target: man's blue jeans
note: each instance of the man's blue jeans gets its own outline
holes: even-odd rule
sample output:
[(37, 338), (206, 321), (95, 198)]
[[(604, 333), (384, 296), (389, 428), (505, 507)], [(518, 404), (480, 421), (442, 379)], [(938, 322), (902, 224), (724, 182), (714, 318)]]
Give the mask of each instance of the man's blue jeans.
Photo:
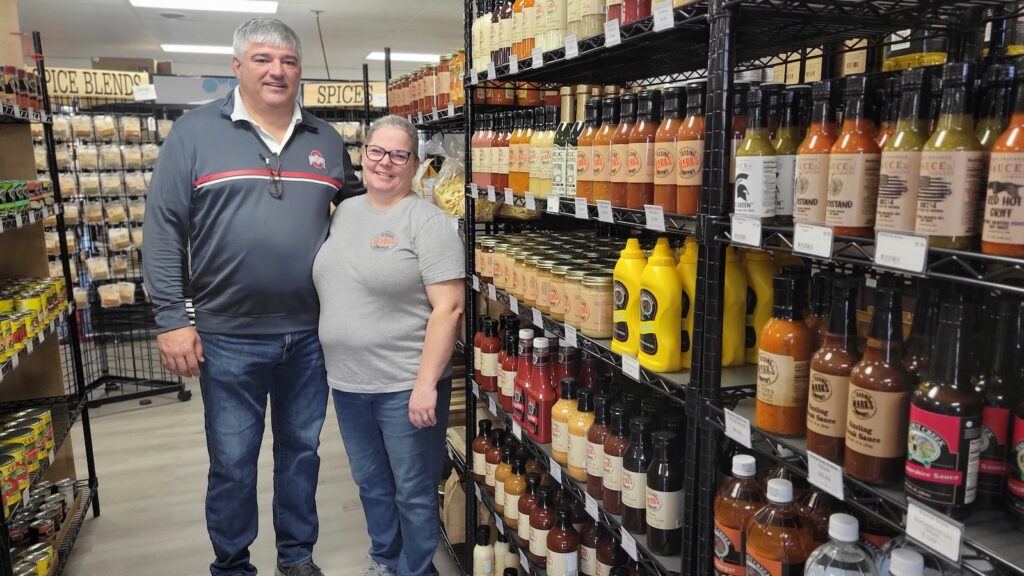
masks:
[(438, 488), (443, 471), (445, 438), (451, 393), (451, 377), (439, 381), (435, 426), (418, 430), (408, 419), (408, 407), (411, 391), (374, 394), (333, 391), (333, 398), (344, 443), (354, 479), (358, 486), (371, 542), (370, 556), (379, 563), (392, 569), (400, 576), (434, 576), (438, 573), (432, 562), (439, 539)]
[(291, 334), (256, 336), (235, 336), (200, 333), (205, 360), (201, 367), (201, 388), (204, 402), (206, 433), (210, 464), (206, 505), (207, 526), (216, 557), (211, 569), (212, 576), (251, 576), (258, 572), (250, 562), (249, 546), (256, 540), (258, 528), (257, 491), (257, 463), (263, 434), (268, 395), (270, 399), (273, 440), (274, 478), (273, 513), (278, 561), (287, 567), (310, 560), (319, 530), (315, 499), (320, 463), (318, 453), (319, 439), (326, 413), (328, 390), (322, 350), (315, 330)]

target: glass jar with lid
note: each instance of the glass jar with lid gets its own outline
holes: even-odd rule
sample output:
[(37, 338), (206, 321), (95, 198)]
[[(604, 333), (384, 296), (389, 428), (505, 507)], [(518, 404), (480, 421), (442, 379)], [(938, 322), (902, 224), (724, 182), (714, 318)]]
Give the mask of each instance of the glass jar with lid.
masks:
[(506, 290), (508, 275), (507, 252), (510, 246), (504, 239), (499, 239), (496, 244), (493, 258), (492, 273), (493, 283), (496, 289)]
[(525, 287), (523, 300), (528, 306), (537, 307), (538, 283), (538, 273), (537, 266), (542, 257), (535, 253), (530, 253), (532, 254), (524, 259), (525, 265), (524, 272)]
[(613, 274), (606, 272), (587, 272), (582, 279), (581, 303), (579, 307), (581, 331), (584, 335), (592, 338), (605, 339), (610, 338), (612, 334), (613, 290)]
[(493, 272), (494, 258), (496, 239), (489, 237), (480, 239), (478, 243), (481, 247), (481, 261), (479, 266), (481, 281), (487, 283), (493, 283)]
[(581, 329), (581, 318), (579, 312), (579, 305), (582, 288), (582, 283), (583, 277), (587, 270), (581, 266), (573, 266), (567, 272), (565, 278), (565, 294), (566, 298), (565, 307), (565, 322), (577, 329)]
[(451, 63), (453, 56), (452, 54), (446, 54), (441, 56), (437, 69), (437, 101), (436, 106), (438, 110), (445, 110), (450, 102), (451, 88)]
[(520, 246), (510, 249), (508, 261), (509, 269), (507, 284), (507, 291), (513, 296), (521, 300), (523, 299), (523, 277), (525, 266), (524, 258), (527, 252), (526, 248)]
[(537, 264), (537, 290), (536, 307), (544, 314), (550, 315), (551, 311), (550, 298), (550, 288), (552, 277), (552, 268), (557, 262), (550, 259), (540, 259)]
[(555, 320), (565, 322), (567, 297), (566, 290), (566, 275), (570, 268), (570, 266), (562, 262), (558, 262), (551, 268), (551, 278), (549, 288), (549, 304), (551, 317)]

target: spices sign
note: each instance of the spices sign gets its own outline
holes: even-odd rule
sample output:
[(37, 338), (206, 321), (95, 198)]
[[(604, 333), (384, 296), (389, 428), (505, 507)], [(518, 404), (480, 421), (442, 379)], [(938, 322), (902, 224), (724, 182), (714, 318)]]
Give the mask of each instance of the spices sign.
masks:
[[(328, 108), (358, 108), (364, 106), (363, 82), (305, 82), (302, 88), (302, 104), (307, 107)], [(384, 95), (386, 90), (384, 82), (369, 82), (371, 105), (378, 105), (374, 101), (376, 95)]]
[(135, 86), (150, 85), (150, 78), (147, 72), (134, 72), (111, 70), (79, 69), (73, 68), (53, 68), (47, 67), (45, 73), (49, 96), (76, 96), (86, 98), (127, 100), (134, 100), (134, 92)]

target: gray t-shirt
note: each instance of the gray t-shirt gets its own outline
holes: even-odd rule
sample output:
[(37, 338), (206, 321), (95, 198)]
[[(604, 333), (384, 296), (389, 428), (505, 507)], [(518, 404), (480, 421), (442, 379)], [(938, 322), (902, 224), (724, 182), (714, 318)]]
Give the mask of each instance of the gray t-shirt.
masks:
[[(370, 206), (365, 195), (351, 198), (340, 205), (333, 216), (329, 236), (316, 257), (313, 268), (313, 279), (320, 301), (319, 337), (323, 348), (329, 385), (345, 392), (379, 393), (404, 391), (413, 388), (421, 360), (427, 321), (432, 310), (424, 286), (465, 277), (464, 245), (449, 218), (439, 208), (415, 195), (409, 195), (383, 213)], [(443, 375), (451, 374), (450, 364)]]

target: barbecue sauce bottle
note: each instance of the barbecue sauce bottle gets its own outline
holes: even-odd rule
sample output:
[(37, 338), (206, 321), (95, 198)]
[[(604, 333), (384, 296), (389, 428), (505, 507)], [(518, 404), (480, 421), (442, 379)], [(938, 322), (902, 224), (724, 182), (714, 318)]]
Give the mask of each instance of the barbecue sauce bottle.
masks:
[(806, 427), (806, 409), (810, 363), (812, 353), (813, 335), (804, 322), (804, 294), (796, 288), (797, 278), (777, 275), (773, 280), (774, 295), (772, 316), (761, 332), (759, 343), (757, 394), (755, 409), (755, 425), (766, 432), (788, 436), (798, 436), (804, 434)]
[(621, 404), (616, 404), (610, 408), (610, 428), (609, 433), (604, 442), (602, 463), (603, 471), (602, 483), (603, 487), (602, 499), (604, 507), (610, 514), (622, 514), (622, 492), (623, 458), (628, 448), (628, 441), (626, 437), (626, 430), (628, 419), (627, 408)]
[(521, 498), (526, 491), (526, 468), (524, 460), (517, 456), (512, 462), (511, 471), (504, 483), (505, 501), (503, 516), (506, 524), (510, 530), (517, 530), (520, 518), (519, 509), (519, 502)]
[(492, 421), (488, 419), (478, 421), (478, 427), (479, 431), (472, 443), (472, 464), (474, 479), (478, 482), (485, 482), (486, 458), (486, 451), (489, 445), (489, 440), (492, 428)]
[(517, 531), (517, 536), (520, 550), (528, 551), (530, 544), (530, 534), (531, 530), (530, 519), (530, 515), (537, 502), (541, 480), (541, 474), (537, 472), (526, 473), (526, 485), (525, 490), (519, 501), (519, 513)]
[(629, 135), (629, 144), (626, 159), (627, 186), (626, 195), (626, 207), (633, 209), (643, 210), (645, 205), (654, 203), (655, 153), (655, 137), (661, 121), (661, 92), (644, 90), (637, 97), (637, 120)]
[(787, 87), (781, 95), (783, 108), (780, 126), (772, 143), (776, 150), (777, 175), (777, 190), (775, 222), (781, 225), (792, 225), (794, 212), (795, 188), (795, 176), (797, 154), (804, 136), (799, 116), (806, 100), (810, 95), (810, 87), (801, 85)]
[(587, 493), (595, 499), (603, 499), (603, 445), (609, 433), (609, 414), (608, 410), (611, 399), (608, 394), (597, 394), (594, 399), (594, 421), (587, 431), (586, 466), (587, 474)]
[(611, 151), (612, 139), (618, 130), (620, 119), (620, 98), (615, 95), (606, 95), (602, 101), (602, 124), (598, 132), (595, 136), (592, 148), (591, 165), (592, 198), (595, 203), (600, 200), (611, 201)]
[(578, 576), (578, 552), (580, 545), (580, 536), (572, 524), (572, 510), (565, 508), (560, 508), (556, 513), (554, 526), (547, 535), (546, 545), (547, 549), (546, 572), (547, 576)]
[(609, 188), (612, 207), (627, 207), (628, 176), (627, 163), (629, 150), (630, 136), (637, 119), (637, 96), (633, 94), (625, 94), (620, 97), (621, 114), (620, 121), (611, 139), (608, 172), (607, 179), (610, 183)]
[(501, 429), (493, 429), (490, 435), (490, 442), (485, 454), (485, 482), (487, 493), (493, 496), (495, 493), (495, 473), (502, 457), (502, 448), (505, 444), (507, 439), (505, 430)]
[(655, 135), (654, 144), (654, 175), (653, 204), (661, 206), (666, 214), (676, 213), (676, 190), (677, 162), (676, 153), (678, 132), (681, 124), (682, 102), (684, 95), (684, 89), (680, 87), (670, 87), (663, 90), (664, 102), (663, 119)]
[(592, 166), (594, 149), (594, 141), (601, 127), (602, 119), (601, 99), (596, 97), (588, 100), (585, 106), (585, 128), (578, 138), (577, 153), (576, 195), (587, 199), (588, 203), (594, 203)]
[(703, 172), (705, 125), (705, 95), (707, 85), (705, 81), (698, 81), (686, 85), (686, 114), (676, 136), (676, 150), (675, 155), (677, 166), (675, 173), (676, 194), (675, 207), (676, 213), (686, 215), (696, 215), (699, 209)]
[(646, 532), (646, 505), (647, 471), (652, 458), (651, 434), (654, 422), (645, 416), (630, 420), (630, 443), (623, 460), (622, 499), (623, 508), (621, 525), (630, 533), (641, 534)]
[(505, 510), (506, 495), (505, 492), (505, 482), (512, 473), (512, 464), (516, 454), (516, 449), (510, 441), (502, 447), (501, 460), (495, 470), (494, 478), (495, 484), (495, 504), (498, 513), (503, 515)]
[(765, 505), (764, 486), (756, 479), (756, 463), (754, 457), (746, 454), (740, 454), (732, 457), (732, 476), (719, 488), (714, 501), (715, 546), (714, 569), (715, 576), (741, 576), (746, 575), (744, 553), (745, 533), (751, 517)]
[(569, 419), (568, 463), (567, 467), (570, 477), (579, 482), (587, 482), (587, 432), (595, 420), (594, 407), (594, 395), (586, 390), (579, 390), (578, 395), (577, 409)]
[(549, 532), (554, 526), (555, 522), (554, 490), (553, 486), (541, 486), (538, 491), (536, 504), (530, 512), (529, 555), (530, 561), (542, 568), (546, 566), (547, 552), (547, 539)]
[(771, 576), (780, 576), (803, 573), (803, 565), (815, 547), (810, 527), (802, 517), (793, 500), (793, 487), (789, 481), (780, 479), (768, 480), (767, 495), (768, 503), (752, 516), (746, 533), (745, 556), (747, 573)]
[(912, 322), (910, 338), (906, 354), (903, 363), (905, 369), (915, 378), (921, 378), (927, 373), (928, 365), (931, 354), (931, 347), (938, 321), (941, 293), (940, 289), (933, 283), (920, 283)]
[(682, 501), (683, 473), (678, 463), (680, 459), (672, 449), (679, 436), (673, 431), (660, 431), (653, 434), (653, 458), (646, 474), (645, 502), (646, 506), (646, 532), (648, 548), (657, 555), (674, 555), (680, 553), (682, 544)]
[(551, 430), (551, 440), (552, 458), (560, 464), (564, 465), (568, 464), (569, 442), (569, 421), (577, 400), (577, 390), (576, 379), (572, 377), (566, 377), (561, 380), (561, 392), (560, 399), (553, 405), (551, 416), (552, 421)]
[(505, 335), (503, 350), (503, 357), (500, 361), (498, 382), (499, 388), (499, 404), (505, 413), (512, 413), (514, 408), (514, 401), (515, 381), (519, 357), (519, 342), (518, 335), (515, 330), (508, 330)]

